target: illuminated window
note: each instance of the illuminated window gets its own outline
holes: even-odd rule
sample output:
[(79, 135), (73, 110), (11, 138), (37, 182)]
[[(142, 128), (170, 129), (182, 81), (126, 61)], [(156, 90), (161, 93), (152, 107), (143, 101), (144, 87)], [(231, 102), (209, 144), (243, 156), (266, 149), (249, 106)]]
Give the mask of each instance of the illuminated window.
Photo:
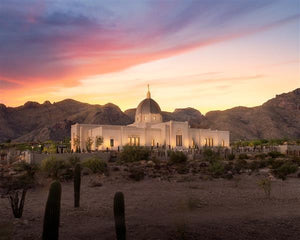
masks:
[(222, 147), (226, 146), (225, 145), (225, 141), (223, 139), (222, 141)]
[(138, 137), (128, 137), (128, 144), (131, 146), (139, 146), (140, 144), (140, 138)]
[(176, 135), (176, 146), (182, 146), (182, 135)]
[(151, 144), (154, 148), (155, 144), (155, 141), (156, 140), (152, 139), (152, 144)]

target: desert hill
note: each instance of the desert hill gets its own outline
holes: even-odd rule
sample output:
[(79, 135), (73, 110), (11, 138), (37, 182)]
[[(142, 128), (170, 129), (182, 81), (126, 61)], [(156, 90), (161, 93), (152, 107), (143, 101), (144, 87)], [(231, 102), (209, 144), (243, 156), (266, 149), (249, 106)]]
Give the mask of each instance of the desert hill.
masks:
[[(13, 108), (0, 104), (0, 143), (9, 139), (20, 142), (27, 141), (63, 140), (63, 139), (70, 136), (70, 126), (75, 123), (107, 124), (124, 125), (130, 124), (134, 121), (135, 109), (130, 109), (122, 112), (119, 107), (111, 103), (104, 105), (93, 105), (76, 101), (71, 99), (68, 99), (52, 104), (48, 100), (42, 104), (34, 102), (28, 102), (21, 106)], [(226, 130), (230, 131), (232, 140), (240, 139), (277, 138), (300, 138), (300, 88), (291, 92), (278, 95), (260, 106), (250, 108), (244, 107), (237, 107), (223, 111), (214, 111), (208, 112), (205, 116), (195, 109), (191, 108), (177, 109), (172, 112), (162, 112), (164, 121), (174, 120), (181, 121), (188, 121), (192, 127), (196, 127)]]

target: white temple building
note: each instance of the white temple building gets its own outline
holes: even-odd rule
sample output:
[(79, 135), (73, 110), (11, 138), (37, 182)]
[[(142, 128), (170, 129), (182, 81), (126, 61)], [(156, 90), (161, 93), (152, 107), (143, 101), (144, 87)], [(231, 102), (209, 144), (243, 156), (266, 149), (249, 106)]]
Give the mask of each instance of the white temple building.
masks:
[[(198, 147), (200, 148), (205, 146), (210, 147), (215, 147), (219, 146), (224, 147), (229, 147), (230, 142), (229, 137), (229, 131), (225, 131), (206, 129), (191, 128), (187, 121), (183, 122), (173, 121), (163, 122), (160, 106), (152, 98), (148, 87), (147, 97), (138, 106), (136, 110), (135, 119), (134, 123), (126, 126), (120, 125), (106, 125), (84, 124), (79, 124), (77, 123), (71, 126), (71, 145), (74, 152), (79, 146), (81, 150), (86, 150), (90, 147), (90, 150), (101, 150), (108, 149), (113, 150), (122, 149), (124, 145), (148, 146), (160, 147), (164, 146), (167, 148), (178, 149), (176, 150)], [(99, 145), (99, 139), (102, 139), (102, 143)]]

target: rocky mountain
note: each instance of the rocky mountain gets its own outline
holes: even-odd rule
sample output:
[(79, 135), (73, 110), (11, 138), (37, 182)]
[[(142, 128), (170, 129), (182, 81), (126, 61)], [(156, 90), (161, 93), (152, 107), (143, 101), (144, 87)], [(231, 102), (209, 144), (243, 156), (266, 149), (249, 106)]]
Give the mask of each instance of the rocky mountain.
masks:
[[(70, 126), (75, 123), (105, 124), (126, 125), (134, 122), (135, 109), (130, 109), (122, 112), (119, 107), (111, 103), (104, 105), (94, 105), (83, 103), (71, 99), (67, 99), (53, 104), (47, 101), (42, 104), (34, 102), (27, 102), (22, 106), (13, 108), (0, 104), (0, 143), (9, 139), (20, 142), (25, 141), (50, 140), (62, 140), (66, 137), (70, 137)], [(187, 121), (193, 127), (217, 129), (230, 131), (232, 140), (240, 139), (277, 138), (300, 138), (300, 88), (290, 92), (279, 95), (260, 106), (251, 108), (243, 107), (237, 107), (223, 111), (213, 111), (209, 112), (204, 116), (198, 110), (191, 108), (177, 109), (172, 112), (162, 112), (164, 121), (174, 120), (179, 121)]]
[(0, 143), (9, 139), (20, 142), (24, 141), (49, 140), (62, 140), (66, 137), (70, 137), (70, 129), (71, 125), (77, 122), (79, 123), (102, 124), (119, 124), (124, 125), (132, 122), (130, 118), (120, 110), (118, 106), (110, 103), (102, 106), (98, 105), (92, 105), (68, 99), (52, 104), (47, 101), (42, 104), (34, 102), (27, 102), (22, 106), (14, 108), (6, 107), (2, 104), (0, 107)]
[(208, 112), (206, 115), (210, 127), (216, 129), (226, 129), (230, 131), (232, 139), (261, 139), (259, 138), (270, 139), (281, 138), (285, 137), (295, 139), (300, 139), (300, 88), (299, 88), (291, 92), (278, 95), (260, 106), (251, 108), (241, 107), (237, 107), (223, 111), (216, 111)]

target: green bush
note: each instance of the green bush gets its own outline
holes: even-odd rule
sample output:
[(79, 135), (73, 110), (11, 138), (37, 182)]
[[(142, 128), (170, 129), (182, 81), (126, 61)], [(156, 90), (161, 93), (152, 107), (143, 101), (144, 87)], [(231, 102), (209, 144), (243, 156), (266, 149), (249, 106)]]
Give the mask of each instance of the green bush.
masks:
[(28, 177), (34, 179), (35, 174), (38, 169), (38, 165), (36, 164), (30, 164), (24, 161), (20, 162), (19, 162), (13, 165), (13, 170), (16, 171), (26, 171)]
[(211, 163), (208, 169), (210, 173), (211, 173), (213, 177), (220, 177), (225, 173), (225, 169), (224, 166), (221, 161), (215, 161)]
[(253, 171), (258, 170), (259, 169), (261, 165), (260, 166), (260, 162), (255, 160), (256, 161), (254, 161), (249, 164), (249, 168)]
[(224, 165), (224, 169), (226, 172), (234, 170), (233, 169), (233, 164), (234, 163), (230, 162)]
[(262, 159), (264, 160), (260, 160), (259, 163), (259, 168), (264, 168), (268, 166), (268, 160)]
[(228, 156), (228, 160), (234, 160), (235, 158), (235, 154), (229, 154)]
[(248, 164), (246, 160), (242, 159), (239, 159), (235, 162), (234, 166), (233, 171), (234, 169), (234, 172), (239, 174), (241, 171), (242, 170), (243, 170), (248, 168)]
[(64, 161), (60, 159), (56, 159), (56, 158), (52, 156), (48, 158), (47, 158), (42, 161), (42, 165), (41, 166), (42, 170), (48, 174), (48, 176), (54, 178), (52, 179), (57, 179), (59, 176), (59, 172), (64, 169), (68, 168), (68, 166)]
[(298, 168), (299, 167), (295, 164), (288, 162), (287, 162), (276, 168), (272, 170), (272, 171), (275, 176), (280, 179), (285, 180), (289, 174), (291, 174), (297, 172)]
[(239, 159), (248, 159), (248, 155), (246, 154), (240, 154), (239, 157)]
[(284, 160), (275, 160), (271, 158), (271, 159), (268, 160), (268, 164), (272, 169), (276, 169), (282, 166), (285, 162)]
[(142, 160), (148, 160), (149, 156), (150, 156), (150, 152), (149, 148), (140, 146), (133, 146), (125, 145), (121, 153), (121, 161), (126, 162), (134, 162)]
[(80, 163), (80, 157), (76, 156), (72, 156), (68, 158), (68, 160), (71, 166), (74, 167), (75, 167), (77, 163)]
[(268, 155), (269, 156), (272, 158), (276, 158), (284, 156), (284, 155), (279, 152), (275, 151), (271, 151), (273, 152), (269, 152)]
[(208, 148), (204, 148), (203, 153), (203, 160), (206, 161), (210, 162), (211, 163), (219, 159), (219, 157), (218, 153), (214, 152), (212, 149)]
[(239, 159), (236, 161), (236, 165), (237, 165), (242, 169), (247, 169), (248, 168), (248, 164), (246, 160), (244, 159)]
[(264, 160), (266, 158), (266, 154), (262, 153), (260, 154), (255, 155), (255, 158), (258, 159)]
[(184, 153), (179, 151), (177, 151), (173, 152), (175, 151), (171, 152), (170, 157), (169, 163), (170, 162), (172, 164), (176, 164), (185, 163), (187, 161), (187, 157)]
[(82, 165), (84, 166), (82, 167), (86, 167), (92, 170), (93, 173), (106, 173), (107, 171), (107, 163), (100, 158), (95, 156), (95, 157), (90, 158), (84, 161)]
[(298, 164), (296, 165), (300, 166), (300, 157), (293, 156), (295, 157), (292, 157), (291, 161), (295, 164)]

